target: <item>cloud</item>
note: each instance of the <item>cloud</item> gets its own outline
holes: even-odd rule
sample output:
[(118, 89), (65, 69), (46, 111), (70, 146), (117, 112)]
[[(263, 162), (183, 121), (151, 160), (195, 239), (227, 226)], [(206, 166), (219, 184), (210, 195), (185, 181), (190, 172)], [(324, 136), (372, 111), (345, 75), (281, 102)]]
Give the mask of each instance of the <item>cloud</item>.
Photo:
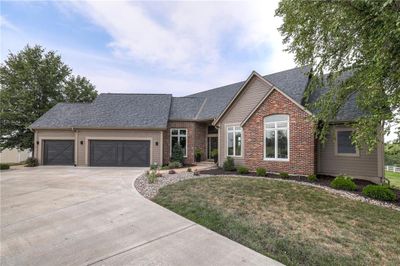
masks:
[(12, 23), (5, 17), (1, 15), (0, 16), (0, 28), (8, 29), (14, 31), (19, 32), (20, 30), (19, 28)]

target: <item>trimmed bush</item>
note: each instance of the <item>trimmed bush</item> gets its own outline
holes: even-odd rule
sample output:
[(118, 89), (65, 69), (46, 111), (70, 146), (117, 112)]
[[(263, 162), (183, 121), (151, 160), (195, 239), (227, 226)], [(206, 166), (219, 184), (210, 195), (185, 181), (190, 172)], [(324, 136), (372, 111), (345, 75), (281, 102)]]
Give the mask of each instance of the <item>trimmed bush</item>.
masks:
[(211, 152), (211, 156), (213, 159), (215, 164), (216, 163), (218, 162), (218, 149), (213, 149)]
[(187, 172), (192, 172), (192, 170), (189, 166), (189, 168), (187, 168)]
[(200, 148), (196, 148), (194, 153), (196, 162), (200, 162), (201, 160), (201, 158), (203, 154), (202, 150)]
[(318, 179), (316, 175), (314, 174), (310, 175), (308, 175), (307, 178), (308, 181), (312, 182), (316, 182)]
[(341, 176), (337, 176), (331, 183), (331, 187), (335, 188), (336, 189), (352, 191), (356, 190), (356, 185), (352, 179), (351, 177), (342, 175)]
[(170, 165), (165, 165), (161, 167), (161, 170), (166, 170), (170, 169), (169, 166)]
[(259, 176), (266, 176), (266, 170), (267, 169), (260, 167), (256, 169), (256, 175)]
[(150, 166), (150, 170), (157, 170), (159, 167), (157, 163), (152, 163)]
[(388, 186), (376, 185), (367, 185), (367, 186), (363, 188), (362, 193), (364, 196), (379, 200), (386, 201), (395, 201), (396, 199), (396, 195)]
[(238, 166), (237, 169), (237, 173), (240, 174), (248, 174), (249, 172), (248, 168), (244, 166)]
[(173, 161), (169, 163), (168, 168), (171, 169), (180, 168), (182, 167), (182, 163), (181, 163), (177, 161)]
[(184, 156), (182, 147), (177, 143), (175, 143), (174, 147), (173, 145), (171, 160), (172, 161), (180, 162), (182, 165), (184, 161)]
[(148, 175), (147, 174), (148, 183), (155, 183), (157, 180), (157, 174), (155, 170), (151, 170), (153, 171), (150, 171)]
[(279, 176), (282, 178), (286, 178), (284, 179), (289, 178), (289, 174), (286, 172), (282, 172), (278, 174), (280, 175)]
[(25, 161), (26, 165), (24, 166), (29, 167), (35, 167), (39, 165), (38, 160), (36, 158), (30, 157)]
[(171, 170), (170, 169), (168, 173), (171, 174), (176, 174), (176, 171), (172, 169)]
[(10, 168), (10, 165), (6, 164), (0, 164), (0, 170), (6, 170)]
[(223, 167), (224, 171), (234, 171), (236, 170), (233, 158), (231, 157), (227, 157), (225, 162), (223, 163)]

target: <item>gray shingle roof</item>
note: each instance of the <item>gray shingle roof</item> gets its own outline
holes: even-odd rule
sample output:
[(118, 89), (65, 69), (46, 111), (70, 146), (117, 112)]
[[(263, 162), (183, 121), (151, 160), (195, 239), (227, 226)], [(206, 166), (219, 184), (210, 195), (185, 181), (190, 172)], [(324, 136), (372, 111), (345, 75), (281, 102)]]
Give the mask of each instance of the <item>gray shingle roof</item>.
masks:
[(205, 98), (201, 97), (173, 97), (172, 99), (172, 103), (169, 118), (171, 120), (195, 120), (202, 106), (205, 101)]
[(93, 128), (166, 128), (170, 110), (172, 95), (166, 94), (100, 94), (92, 104), (58, 104), (31, 125), (31, 128), (68, 128), (72, 127)]

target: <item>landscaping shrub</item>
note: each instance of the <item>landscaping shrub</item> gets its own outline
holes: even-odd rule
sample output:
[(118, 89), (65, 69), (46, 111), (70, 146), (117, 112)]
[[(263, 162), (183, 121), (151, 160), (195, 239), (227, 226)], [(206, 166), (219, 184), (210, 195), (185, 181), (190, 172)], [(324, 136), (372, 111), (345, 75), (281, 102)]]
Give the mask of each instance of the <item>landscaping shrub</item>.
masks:
[(388, 186), (376, 185), (368, 185), (362, 189), (362, 194), (365, 196), (375, 199), (385, 201), (395, 201), (396, 199), (396, 195)]
[(161, 167), (161, 170), (166, 170), (170, 169), (169, 166), (170, 165), (165, 165)]
[(248, 168), (244, 166), (238, 166), (237, 169), (237, 173), (240, 174), (248, 174), (249, 172)]
[(307, 177), (308, 181), (313, 182), (317, 181), (318, 178), (317, 177), (315, 174), (311, 174), (313, 175), (308, 175)]
[(176, 174), (176, 171), (172, 169), (171, 170), (170, 169), (168, 173), (171, 174)]
[(36, 158), (30, 157), (25, 161), (26, 165), (24, 166), (29, 167), (35, 167), (39, 165), (38, 160)]
[(148, 175), (147, 174), (148, 183), (155, 183), (157, 180), (157, 174), (155, 170), (151, 170), (153, 171), (150, 171)]
[(182, 163), (178, 161), (173, 161), (169, 163), (168, 167), (169, 169), (180, 168), (182, 167)]
[(260, 167), (256, 169), (256, 175), (259, 176), (266, 176), (266, 170), (267, 169)]
[(338, 189), (352, 191), (356, 190), (356, 185), (352, 179), (351, 177), (342, 175), (343, 176), (337, 176), (331, 183), (331, 187)]
[(195, 152), (195, 158), (196, 162), (200, 162), (201, 160), (201, 158), (203, 154), (202, 150), (200, 148), (196, 148), (194, 154)]
[(0, 164), (0, 170), (6, 170), (10, 168), (10, 165), (6, 164)]
[(182, 147), (177, 143), (175, 143), (174, 147), (173, 145), (171, 160), (172, 161), (180, 162), (182, 165), (184, 161), (184, 156)]
[(215, 164), (216, 163), (218, 162), (218, 149), (213, 149), (211, 152), (211, 156), (213, 159)]
[(286, 172), (282, 172), (278, 174), (280, 175), (279, 176), (282, 178), (289, 178), (289, 174)]
[(189, 168), (187, 168), (187, 172), (192, 172), (192, 170), (189, 166)]
[(194, 176), (199, 176), (200, 174), (200, 172), (196, 169), (193, 173)]
[(157, 163), (152, 163), (150, 166), (150, 170), (157, 170), (159, 167)]
[(235, 167), (234, 161), (232, 157), (227, 157), (225, 162), (223, 164), (223, 169), (226, 171), (235, 171), (236, 168)]

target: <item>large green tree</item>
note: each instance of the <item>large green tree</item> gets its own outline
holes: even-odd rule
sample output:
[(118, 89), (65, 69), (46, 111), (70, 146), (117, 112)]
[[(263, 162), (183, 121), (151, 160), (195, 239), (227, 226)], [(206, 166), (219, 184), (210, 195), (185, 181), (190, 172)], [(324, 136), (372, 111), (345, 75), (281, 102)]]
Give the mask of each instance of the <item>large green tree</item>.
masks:
[[(362, 111), (364, 115), (351, 124), (355, 129), (353, 140), (358, 146), (366, 144), (371, 151), (379, 139), (377, 129), (383, 121), (392, 122), (398, 122), (400, 106), (400, 1), (392, 0), (361, 0), (323, 1), (281, 0), (275, 15), (282, 17), (283, 23), (279, 29), (283, 37), (283, 41), (287, 46), (287, 51), (294, 53), (296, 63), (311, 66), (313, 73), (307, 95), (323, 85), (328, 85), (333, 88), (310, 107), (319, 111), (315, 118), (319, 123), (317, 134), (320, 139), (324, 140), (329, 127), (329, 123), (336, 117), (337, 113), (349, 97), (355, 97), (357, 105)], [(338, 78), (346, 72), (353, 74), (348, 78), (338, 83)], [(384, 129), (387, 133), (389, 129), (387, 125)]]
[(86, 78), (78, 76), (73, 76), (71, 68), (62, 62), (60, 55), (53, 51), (46, 51), (41, 46), (27, 47), (15, 54), (10, 53), (5, 61), (0, 65), (0, 122), (1, 120), (0, 131), (1, 135), (0, 144), (0, 149), (11, 148), (27, 149), (33, 147), (33, 134), (28, 127), (36, 120), (51, 108), (58, 102), (90, 102), (94, 100), (97, 95), (95, 88)]

